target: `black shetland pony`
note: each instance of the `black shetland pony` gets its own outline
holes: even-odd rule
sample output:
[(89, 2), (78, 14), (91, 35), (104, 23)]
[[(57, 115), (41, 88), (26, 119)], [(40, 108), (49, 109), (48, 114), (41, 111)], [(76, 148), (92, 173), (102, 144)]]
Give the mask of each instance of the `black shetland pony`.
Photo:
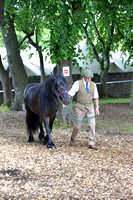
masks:
[[(53, 123), (55, 119), (57, 110), (58, 110), (58, 97), (62, 100), (63, 104), (67, 105), (68, 104), (70, 103), (70, 99), (68, 95), (67, 88), (67, 84), (65, 79), (62, 74), (57, 76), (52, 75), (48, 78), (46, 80), (43, 84), (32, 83), (25, 88), (24, 93), (24, 99), (26, 111), (26, 120), (27, 128), (29, 136), (28, 142), (33, 142), (34, 140), (33, 133), (39, 128), (40, 128), (39, 139), (49, 148), (56, 148), (55, 144), (53, 143), (51, 138), (51, 134)], [(43, 121), (47, 135), (45, 137), (44, 131), (42, 125)], [(49, 119), (49, 125), (48, 122), (48, 117)]]

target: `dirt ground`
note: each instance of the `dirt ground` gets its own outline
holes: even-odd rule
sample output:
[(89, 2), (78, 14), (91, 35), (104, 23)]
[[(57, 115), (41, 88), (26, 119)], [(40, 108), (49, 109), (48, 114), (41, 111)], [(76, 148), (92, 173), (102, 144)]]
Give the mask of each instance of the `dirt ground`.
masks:
[(96, 122), (96, 138), (99, 149), (97, 152), (88, 148), (88, 130), (86, 122), (83, 126), (83, 130), (79, 134), (77, 140), (77, 145), (74, 147), (70, 147), (69, 144), (72, 128), (53, 128), (52, 135), (53, 142), (55, 143), (57, 148), (54, 150), (49, 149), (39, 141), (37, 134), (35, 137), (35, 143), (27, 143), (27, 138), (25, 120), (25, 112), (12, 112), (6, 113), (0, 112), (0, 200), (102, 200), (129, 200), (133, 199), (133, 113), (128, 108), (128, 104), (108, 104), (100, 107), (100, 116), (97, 117)]

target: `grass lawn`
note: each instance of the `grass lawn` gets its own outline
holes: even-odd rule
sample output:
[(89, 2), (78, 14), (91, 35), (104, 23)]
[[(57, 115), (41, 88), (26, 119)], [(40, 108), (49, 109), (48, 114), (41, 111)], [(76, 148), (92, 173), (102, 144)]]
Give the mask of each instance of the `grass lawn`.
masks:
[[(100, 106), (101, 105), (109, 103), (130, 103), (130, 98), (108, 98), (110, 99), (104, 98), (100, 98), (99, 101)], [(72, 106), (75, 106), (75, 103), (77, 102), (73, 101)]]
[(130, 98), (112, 98), (108, 99), (104, 98), (100, 98), (99, 101), (99, 103), (100, 105), (110, 103), (130, 103)]

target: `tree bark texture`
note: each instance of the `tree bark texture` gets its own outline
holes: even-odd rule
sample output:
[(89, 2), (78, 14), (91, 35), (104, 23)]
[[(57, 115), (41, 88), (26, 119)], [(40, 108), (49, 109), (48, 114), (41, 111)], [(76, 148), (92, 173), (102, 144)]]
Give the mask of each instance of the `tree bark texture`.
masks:
[(101, 64), (100, 70), (101, 68), (101, 74), (100, 78), (101, 82), (101, 87), (103, 96), (109, 97), (108, 96), (108, 90), (107, 86), (108, 76), (108, 71), (110, 66), (110, 62), (109, 53), (106, 53), (105, 60), (104, 62), (98, 63)]
[(40, 62), (40, 66), (41, 76), (40, 83), (43, 83), (45, 80), (45, 73), (44, 68), (43, 55), (41, 51), (38, 51)]
[(35, 47), (38, 53), (40, 62), (40, 68), (41, 74), (40, 83), (43, 83), (44, 82), (46, 77), (45, 76), (44, 63), (42, 51), (42, 47), (38, 45), (38, 42), (34, 43), (36, 42), (33, 42), (33, 41), (30, 36), (31, 35), (28, 36), (29, 42), (30, 44)]
[(28, 84), (28, 78), (21, 58), (20, 55), (18, 43), (16, 33), (15, 34), (14, 22), (12, 18), (11, 19), (9, 14), (8, 13), (8, 18), (5, 22), (4, 14), (4, 7), (5, 0), (1, 0), (1, 4), (0, 6), (4, 6), (0, 8), (0, 18), (2, 19), (0, 25), (1, 23), (1, 28), (3, 37), (5, 44), (7, 52), (8, 62), (12, 80), (12, 84), (15, 91), (15, 96), (14, 100), (12, 104), (12, 110), (22, 110), (23, 98), (23, 93), (24, 89)]
[(12, 95), (11, 88), (12, 90), (11, 84), (8, 73), (4, 68), (4, 67), (1, 60), (1, 55), (0, 58), (0, 80), (2, 84), (3, 92), (3, 103), (4, 105), (8, 105), (10, 108), (12, 99)]

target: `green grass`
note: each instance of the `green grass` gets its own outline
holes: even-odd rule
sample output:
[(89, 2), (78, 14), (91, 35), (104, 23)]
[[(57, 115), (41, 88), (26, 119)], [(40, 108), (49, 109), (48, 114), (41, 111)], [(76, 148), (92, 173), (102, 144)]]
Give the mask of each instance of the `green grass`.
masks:
[[(130, 98), (108, 98), (110, 99), (104, 98), (100, 98), (99, 101), (100, 106), (101, 105), (109, 103), (130, 103)], [(76, 102), (74, 100), (72, 103), (72, 106), (75, 106)]]
[(129, 124), (127, 125), (123, 125), (123, 129), (126, 131), (132, 132), (133, 134), (133, 124)]
[(109, 103), (130, 103), (130, 98), (112, 98), (108, 99), (104, 98), (100, 98), (99, 101), (100, 106), (101, 105)]

